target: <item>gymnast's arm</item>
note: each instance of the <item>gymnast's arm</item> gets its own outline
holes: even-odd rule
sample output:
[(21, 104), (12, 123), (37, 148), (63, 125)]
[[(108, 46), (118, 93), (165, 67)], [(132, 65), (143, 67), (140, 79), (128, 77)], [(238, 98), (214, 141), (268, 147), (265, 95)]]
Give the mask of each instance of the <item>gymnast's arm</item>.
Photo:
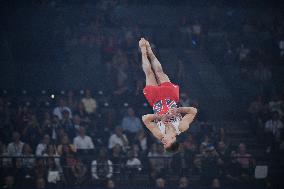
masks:
[(190, 124), (192, 123), (197, 113), (197, 109), (193, 107), (178, 107), (176, 111), (181, 114), (185, 114), (182, 119), (180, 123), (179, 128), (180, 132), (184, 132), (189, 129)]
[(156, 124), (156, 123), (152, 122), (156, 119), (160, 119), (158, 118), (160, 117), (154, 114), (148, 114), (143, 116), (142, 115), (142, 120), (145, 125), (150, 131), (158, 140), (162, 141), (162, 140), (165, 136), (165, 135), (161, 133)]

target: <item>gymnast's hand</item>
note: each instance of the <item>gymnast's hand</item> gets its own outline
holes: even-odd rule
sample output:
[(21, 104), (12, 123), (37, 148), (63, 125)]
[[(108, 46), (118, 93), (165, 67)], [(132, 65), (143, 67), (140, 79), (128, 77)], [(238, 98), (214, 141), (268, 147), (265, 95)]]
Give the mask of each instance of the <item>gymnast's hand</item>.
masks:
[(171, 116), (177, 116), (179, 112), (178, 113), (178, 108), (172, 108), (170, 109), (168, 114)]

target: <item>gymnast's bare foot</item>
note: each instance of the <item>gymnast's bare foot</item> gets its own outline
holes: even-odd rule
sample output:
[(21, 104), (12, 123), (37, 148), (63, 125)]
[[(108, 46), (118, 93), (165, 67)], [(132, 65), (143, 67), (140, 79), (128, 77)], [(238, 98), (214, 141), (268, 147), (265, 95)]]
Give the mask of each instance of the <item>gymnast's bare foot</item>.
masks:
[(155, 56), (151, 48), (151, 46), (149, 42), (150, 41), (145, 40), (146, 42), (147, 56), (148, 54), (149, 58), (153, 59), (154, 57), (155, 59)]
[(147, 49), (146, 46), (147, 48), (146, 40), (143, 38), (141, 38), (139, 42), (139, 45), (142, 55), (147, 55)]

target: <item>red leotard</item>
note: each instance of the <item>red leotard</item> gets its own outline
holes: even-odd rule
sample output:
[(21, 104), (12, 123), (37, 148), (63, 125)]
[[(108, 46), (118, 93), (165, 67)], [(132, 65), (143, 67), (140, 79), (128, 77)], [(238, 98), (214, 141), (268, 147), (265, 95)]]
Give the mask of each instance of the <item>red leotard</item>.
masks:
[(164, 108), (165, 104), (169, 104), (165, 102), (164, 101), (168, 100), (173, 101), (176, 103), (180, 102), (179, 101), (179, 86), (174, 84), (170, 82), (165, 82), (157, 86), (145, 86), (144, 90), (143, 91), (144, 95), (151, 106), (153, 107), (155, 104), (156, 103), (160, 101), (162, 105), (162, 109), (169, 109), (167, 108), (168, 107)]

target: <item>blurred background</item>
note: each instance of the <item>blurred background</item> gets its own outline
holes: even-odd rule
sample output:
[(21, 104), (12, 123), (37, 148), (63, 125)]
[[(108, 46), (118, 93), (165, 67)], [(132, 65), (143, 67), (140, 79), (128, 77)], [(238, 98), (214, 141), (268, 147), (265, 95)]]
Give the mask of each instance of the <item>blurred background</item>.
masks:
[[(146, 0), (44, 0), (10, 1), (0, 0), (0, 182), (1, 188), (179, 188), (283, 188), (284, 163), (283, 159), (284, 149), (283, 124), (284, 118), (284, 3), (274, 1), (254, 0), (250, 1), (244, 0), (232, 3), (226, 1)], [(142, 91), (145, 84), (145, 77), (142, 71), (138, 42), (141, 37), (145, 37), (151, 44), (170, 79), (181, 87), (181, 97), (180, 106), (192, 106), (198, 108), (198, 116), (188, 132), (182, 134), (178, 139), (182, 146), (178, 154), (169, 154), (164, 151), (160, 142), (154, 139), (142, 123), (140, 117), (144, 114), (152, 112), (143, 95)]]

